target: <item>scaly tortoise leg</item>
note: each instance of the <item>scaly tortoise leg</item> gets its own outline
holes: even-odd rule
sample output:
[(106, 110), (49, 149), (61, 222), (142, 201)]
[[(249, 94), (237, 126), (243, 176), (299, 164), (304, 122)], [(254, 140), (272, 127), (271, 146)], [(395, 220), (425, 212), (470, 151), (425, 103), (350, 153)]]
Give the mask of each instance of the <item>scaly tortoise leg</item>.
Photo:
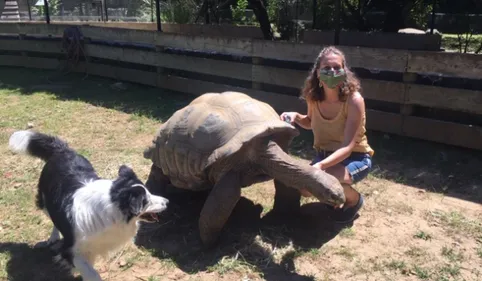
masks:
[[(300, 191), (292, 187), (287, 186), (275, 178), (274, 181), (275, 193), (274, 204), (272, 212), (274, 214), (293, 214), (299, 212), (300, 208), (300, 204), (301, 196)], [(291, 138), (281, 137), (275, 140), (285, 153), (288, 153), (288, 148), (291, 143)]]
[(300, 206), (301, 195), (299, 191), (295, 188), (289, 187), (274, 178), (275, 194), (273, 210), (272, 209), (273, 214), (284, 214), (288, 213), (290, 214), (294, 214), (299, 212), (301, 207)]
[(200, 237), (205, 247), (210, 248), (217, 240), (221, 231), (239, 200), (241, 197), (241, 182), (237, 172), (230, 171), (226, 174), (215, 184), (206, 201), (201, 212), (199, 220), (199, 225)]

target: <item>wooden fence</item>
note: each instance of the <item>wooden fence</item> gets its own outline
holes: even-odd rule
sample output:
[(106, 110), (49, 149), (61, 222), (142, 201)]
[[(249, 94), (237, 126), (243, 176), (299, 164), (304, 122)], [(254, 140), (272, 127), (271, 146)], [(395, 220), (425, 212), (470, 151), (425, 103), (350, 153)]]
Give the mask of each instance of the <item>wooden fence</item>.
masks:
[[(394, 33), (378, 32), (344, 31), (342, 30), (339, 35), (339, 44), (347, 46), (357, 46), (377, 48), (385, 48), (411, 50), (441, 51), (442, 36), (437, 34)], [(162, 33), (170, 33), (210, 37), (224, 37), (243, 38), (264, 39), (263, 34), (260, 28), (255, 26), (224, 24), (188, 24), (162, 23)], [(110, 22), (82, 21), (51, 21), (50, 24), (59, 25), (70, 25), (93, 26), (112, 28), (116, 28), (157, 31), (157, 23), (139, 22), (118, 22), (114, 21)], [(304, 29), (297, 31), (299, 37), (298, 41), (310, 44), (334, 44), (335, 31), (328, 31)], [(45, 21), (28, 21), (28, 24), (38, 24), (45, 25)]]
[[(96, 75), (149, 85), (171, 90), (198, 95), (209, 91), (240, 90), (269, 103), (278, 111), (306, 111), (305, 105), (298, 97), (300, 88), (322, 46), (318, 45), (268, 41), (249, 38), (244, 39), (168, 34), (154, 31), (84, 26), (79, 26), (84, 38), (84, 47), (87, 57), (75, 70)], [(363, 91), (367, 106), (367, 125), (368, 129), (469, 148), (482, 150), (482, 56), (465, 54), (340, 46), (346, 55), (350, 66), (361, 79)], [(62, 53), (61, 37), (67, 25), (15, 24), (0, 24), (0, 65), (56, 69), (66, 55)]]

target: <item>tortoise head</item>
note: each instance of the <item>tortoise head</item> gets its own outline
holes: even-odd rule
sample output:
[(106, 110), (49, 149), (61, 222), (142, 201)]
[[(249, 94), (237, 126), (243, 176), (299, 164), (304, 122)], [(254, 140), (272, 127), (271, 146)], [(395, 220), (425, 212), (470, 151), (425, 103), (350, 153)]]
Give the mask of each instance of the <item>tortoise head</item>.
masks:
[(154, 153), (154, 151), (156, 148), (155, 144), (154, 144), (150, 146), (143, 151), (143, 157), (146, 159), (152, 159), (152, 157)]

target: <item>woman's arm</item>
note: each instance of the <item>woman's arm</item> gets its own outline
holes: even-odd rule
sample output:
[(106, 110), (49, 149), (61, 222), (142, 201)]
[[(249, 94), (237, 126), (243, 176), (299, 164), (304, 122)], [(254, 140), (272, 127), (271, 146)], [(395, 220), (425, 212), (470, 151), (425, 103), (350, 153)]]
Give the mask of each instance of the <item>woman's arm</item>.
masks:
[(320, 169), (325, 169), (335, 165), (339, 163), (348, 157), (351, 153), (356, 143), (356, 135), (362, 121), (362, 117), (365, 111), (365, 104), (363, 98), (358, 92), (349, 98), (348, 105), (348, 111), (346, 124), (344, 132), (344, 140), (341, 147), (319, 163)]
[(309, 130), (311, 129), (311, 119), (312, 109), (311, 102), (308, 101), (307, 104), (307, 114), (305, 115), (303, 115), (299, 113), (297, 113), (294, 121), (296, 123), (303, 128)]

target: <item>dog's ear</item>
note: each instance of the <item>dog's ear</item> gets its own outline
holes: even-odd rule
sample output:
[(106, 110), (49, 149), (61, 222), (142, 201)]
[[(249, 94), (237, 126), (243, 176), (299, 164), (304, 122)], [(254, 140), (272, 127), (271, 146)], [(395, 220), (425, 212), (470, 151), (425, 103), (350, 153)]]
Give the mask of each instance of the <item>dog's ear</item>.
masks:
[(136, 175), (134, 171), (129, 167), (125, 165), (121, 165), (119, 168), (118, 172), (118, 176), (120, 177), (127, 178), (136, 178)]
[(122, 212), (125, 216), (128, 222), (134, 217), (140, 215), (143, 211), (148, 203), (148, 197), (145, 188), (138, 186), (126, 186), (125, 181), (118, 181), (114, 182), (114, 186), (112, 187), (110, 196), (113, 203), (117, 204)]

